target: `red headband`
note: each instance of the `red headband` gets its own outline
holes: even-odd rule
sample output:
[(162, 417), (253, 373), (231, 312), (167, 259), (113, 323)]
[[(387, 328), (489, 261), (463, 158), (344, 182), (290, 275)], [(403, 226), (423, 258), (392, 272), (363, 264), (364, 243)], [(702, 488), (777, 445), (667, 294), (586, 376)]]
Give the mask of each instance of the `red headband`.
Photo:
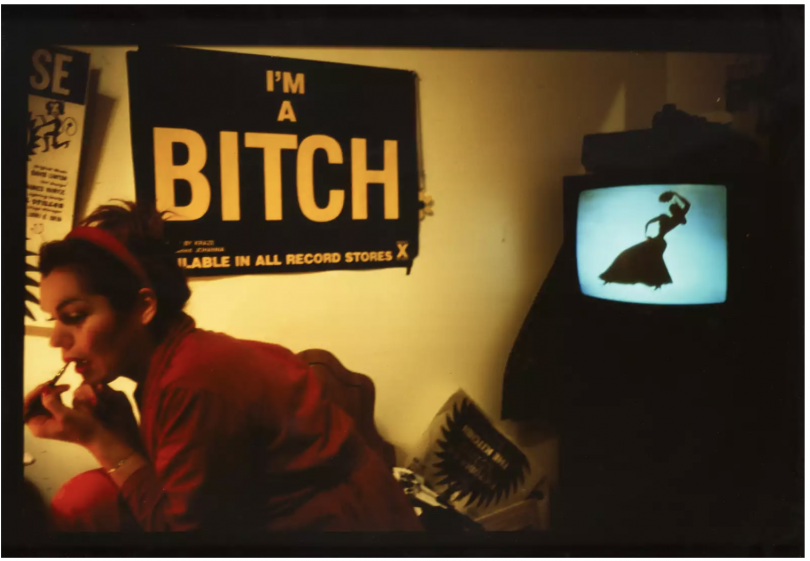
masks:
[(114, 256), (125, 265), (134, 274), (138, 277), (145, 287), (151, 286), (149, 278), (144, 269), (136, 257), (116, 238), (111, 234), (101, 228), (93, 227), (76, 227), (68, 234), (65, 239), (81, 239), (89, 242), (105, 250)]

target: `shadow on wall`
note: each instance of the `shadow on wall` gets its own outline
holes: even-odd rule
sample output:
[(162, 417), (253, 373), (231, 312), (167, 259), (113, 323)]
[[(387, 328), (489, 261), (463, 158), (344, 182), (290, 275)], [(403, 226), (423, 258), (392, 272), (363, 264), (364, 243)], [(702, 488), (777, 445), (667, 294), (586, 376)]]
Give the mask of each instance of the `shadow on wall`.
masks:
[(518, 255), (535, 255), (542, 261), (527, 263), (525, 278), (534, 280), (537, 288), (550, 267), (562, 241), (562, 180), (564, 176), (583, 173), (581, 162), (581, 149), (583, 136), (597, 132), (612, 132), (649, 127), (653, 116), (666, 102), (667, 82), (666, 54), (662, 53), (571, 53), (548, 61), (553, 67), (545, 71), (543, 75), (553, 76), (555, 81), (552, 87), (544, 87), (537, 91), (541, 108), (523, 123), (528, 130), (542, 130), (544, 139), (537, 149), (535, 185), (527, 200), (514, 200), (514, 223), (524, 227), (513, 234), (515, 240), (525, 244)]
[(96, 178), (103, 149), (106, 143), (112, 114), (116, 104), (116, 100), (98, 93), (100, 69), (91, 69), (89, 78), (88, 93), (89, 91), (85, 128), (83, 137), (84, 149), (78, 183), (74, 222), (88, 214), (87, 206)]
[[(588, 133), (626, 130), (631, 122), (651, 121), (654, 111), (647, 113), (647, 107), (662, 107), (666, 96), (666, 60), (664, 54), (608, 53), (570, 53), (548, 61), (552, 67), (543, 71), (544, 76), (554, 77), (555, 83), (550, 87), (535, 86), (541, 108), (527, 117), (524, 124), (527, 130), (542, 130), (544, 138), (538, 146), (533, 181), (534, 188), (526, 192), (523, 199), (511, 198), (511, 238), (502, 241), (518, 246), (510, 248), (517, 256), (534, 256), (520, 263), (517, 275), (526, 281), (525, 293), (521, 295), (503, 328), (494, 327), (493, 332), (502, 334), (493, 352), (487, 354), (493, 363), (485, 368), (492, 372), (502, 372), (507, 358), (531, 303), (550, 269), (562, 241), (563, 232), (562, 217), (562, 177), (582, 173), (581, 160), (582, 139)], [(502, 377), (496, 374), (490, 378), (490, 395), (500, 397), (502, 390)]]

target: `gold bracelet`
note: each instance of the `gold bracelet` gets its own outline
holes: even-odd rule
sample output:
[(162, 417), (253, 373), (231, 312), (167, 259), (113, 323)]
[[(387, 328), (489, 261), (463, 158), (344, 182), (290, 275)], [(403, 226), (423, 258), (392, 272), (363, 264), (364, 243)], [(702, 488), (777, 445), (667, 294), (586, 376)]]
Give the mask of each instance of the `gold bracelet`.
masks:
[(111, 474), (122, 467), (128, 459), (132, 457), (135, 453), (134, 451), (118, 462), (115, 467), (112, 468), (108, 470), (107, 471), (108, 474)]

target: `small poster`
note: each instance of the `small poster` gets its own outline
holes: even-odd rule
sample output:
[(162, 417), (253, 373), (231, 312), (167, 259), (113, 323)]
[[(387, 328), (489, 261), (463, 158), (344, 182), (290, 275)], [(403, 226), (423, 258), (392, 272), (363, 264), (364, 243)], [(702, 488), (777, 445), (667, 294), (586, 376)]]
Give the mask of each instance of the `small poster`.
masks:
[(474, 519), (491, 514), (526, 499), (545, 474), (535, 452), (519, 446), (498, 429), (463, 390), (458, 390), (448, 400), (434, 417), (425, 435), (424, 449), (414, 467), (424, 478), (428, 486), (437, 493), (441, 502), (445, 502)]
[(128, 54), (132, 143), (137, 198), (168, 212), (165, 235), (190, 277), (398, 267), (410, 268), (418, 253), (419, 197), (415, 74), (409, 71), (186, 48), (144, 47)]
[(63, 238), (73, 227), (77, 185), (84, 128), (90, 54), (58, 47), (44, 47), (33, 50), (30, 60), (28, 107), (26, 214), (26, 324), (44, 324), (38, 304), (39, 276), (37, 272), (38, 250), (43, 243)]

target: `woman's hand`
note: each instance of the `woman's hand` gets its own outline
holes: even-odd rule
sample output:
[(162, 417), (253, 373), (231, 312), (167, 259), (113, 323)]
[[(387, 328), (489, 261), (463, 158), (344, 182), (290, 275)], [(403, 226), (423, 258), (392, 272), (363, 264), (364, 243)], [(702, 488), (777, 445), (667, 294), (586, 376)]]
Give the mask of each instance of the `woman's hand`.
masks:
[(26, 423), (34, 436), (76, 443), (85, 447), (108, 472), (115, 483), (120, 487), (130, 475), (148, 462), (142, 455), (136, 420), (126, 396), (105, 386), (95, 389), (83, 384), (74, 392), (73, 408), (66, 407), (61, 401), (61, 394), (69, 389), (70, 385), (60, 385), (52, 388), (46, 383), (36, 388), (25, 397), (25, 411), (41, 395), (43, 405), (50, 415), (36, 415)]
[(92, 404), (96, 418), (100, 420), (105, 428), (136, 449), (140, 449), (140, 434), (139, 427), (129, 400), (124, 392), (114, 390), (107, 385), (99, 384), (93, 387), (82, 384), (74, 396), (74, 405), (78, 395), (83, 402), (88, 402)]
[(46, 383), (37, 387), (24, 398), (24, 410), (28, 410), (40, 395), (42, 404), (51, 415), (37, 415), (28, 420), (26, 424), (35, 437), (57, 440), (85, 445), (93, 440), (102, 427), (101, 422), (95, 417), (91, 408), (85, 403), (81, 401), (74, 403), (75, 407), (70, 409), (61, 402), (61, 395), (71, 387), (65, 384), (51, 387)]

